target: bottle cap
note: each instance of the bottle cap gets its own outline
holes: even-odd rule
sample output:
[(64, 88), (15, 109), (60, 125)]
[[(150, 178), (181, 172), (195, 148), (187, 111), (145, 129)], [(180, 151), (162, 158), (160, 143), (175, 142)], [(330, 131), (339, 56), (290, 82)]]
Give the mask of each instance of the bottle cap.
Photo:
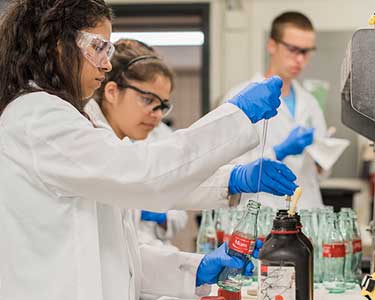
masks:
[(283, 215), (285, 216), (280, 216), (280, 218), (276, 218), (273, 222), (273, 224), (272, 233), (281, 232), (288, 232), (288, 231), (292, 232), (296, 231), (297, 227), (297, 220), (293, 217), (289, 217), (291, 216)]
[(218, 296), (221, 296), (225, 298), (225, 300), (241, 300), (241, 291), (235, 292), (229, 291), (219, 288), (218, 291)]
[[(283, 209), (281, 209), (277, 211), (276, 218), (277, 219), (284, 218), (282, 217), (288, 216), (288, 211), (289, 210)], [(298, 225), (301, 223), (301, 219), (299, 214), (297, 212), (293, 215), (295, 216), (289, 216), (291, 218), (295, 218), (297, 222), (297, 226)]]

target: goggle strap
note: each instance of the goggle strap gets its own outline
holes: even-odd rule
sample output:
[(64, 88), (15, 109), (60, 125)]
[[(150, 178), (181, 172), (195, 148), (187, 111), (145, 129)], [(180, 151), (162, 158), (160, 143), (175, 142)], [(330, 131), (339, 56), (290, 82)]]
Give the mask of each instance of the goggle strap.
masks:
[(134, 58), (130, 60), (125, 69), (126, 70), (130, 68), (130, 66), (131, 66), (137, 62), (140, 61), (148, 59), (155, 59), (159, 60), (160, 58), (156, 56), (150, 55), (145, 55), (143, 56), (139, 56)]

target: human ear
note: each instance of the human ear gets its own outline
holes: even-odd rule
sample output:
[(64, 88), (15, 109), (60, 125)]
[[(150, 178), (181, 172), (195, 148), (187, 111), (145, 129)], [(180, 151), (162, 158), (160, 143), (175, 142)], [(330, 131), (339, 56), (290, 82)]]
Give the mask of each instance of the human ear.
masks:
[(270, 55), (274, 54), (276, 51), (277, 44), (275, 40), (271, 38), (270, 37), (267, 43), (267, 50)]
[(116, 83), (112, 81), (110, 81), (105, 84), (104, 91), (103, 95), (106, 101), (110, 103), (114, 104), (118, 101), (119, 97), (120, 91)]

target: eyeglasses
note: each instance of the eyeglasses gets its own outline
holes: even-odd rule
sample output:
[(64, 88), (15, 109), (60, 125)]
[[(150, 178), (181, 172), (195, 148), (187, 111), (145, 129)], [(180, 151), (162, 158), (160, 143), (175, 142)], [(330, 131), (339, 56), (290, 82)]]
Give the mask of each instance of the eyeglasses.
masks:
[(309, 55), (316, 50), (316, 47), (306, 48), (301, 48), (297, 46), (293, 45), (292, 45), (281, 40), (276, 40), (276, 42), (281, 44), (286, 47), (288, 51), (292, 54), (296, 56), (301, 55), (305, 56)]
[(77, 40), (76, 39), (77, 44), (85, 58), (93, 65), (96, 67), (104, 69), (109, 61), (110, 61), (115, 51), (115, 48), (113, 44), (99, 35), (87, 32), (82, 31), (78, 31)]
[(160, 110), (163, 118), (168, 115), (171, 111), (173, 107), (173, 106), (168, 99), (161, 99), (161, 97), (154, 93), (147, 91), (145, 91), (132, 85), (126, 84), (117, 84), (121, 87), (125, 89), (131, 89), (135, 91), (140, 94), (141, 97), (137, 98), (139, 104), (145, 108), (148, 113), (156, 112), (156, 111)]

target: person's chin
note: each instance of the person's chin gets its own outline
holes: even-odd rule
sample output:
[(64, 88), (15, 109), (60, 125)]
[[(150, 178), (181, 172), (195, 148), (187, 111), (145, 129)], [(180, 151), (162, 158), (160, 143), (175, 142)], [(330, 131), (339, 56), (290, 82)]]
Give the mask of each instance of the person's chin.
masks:
[(290, 73), (290, 77), (293, 79), (299, 76), (301, 72), (301, 69), (293, 69), (288, 73)]
[(97, 88), (92, 88), (88, 89), (84, 91), (82, 91), (83, 93), (83, 100), (86, 101), (90, 100), (93, 96)]

